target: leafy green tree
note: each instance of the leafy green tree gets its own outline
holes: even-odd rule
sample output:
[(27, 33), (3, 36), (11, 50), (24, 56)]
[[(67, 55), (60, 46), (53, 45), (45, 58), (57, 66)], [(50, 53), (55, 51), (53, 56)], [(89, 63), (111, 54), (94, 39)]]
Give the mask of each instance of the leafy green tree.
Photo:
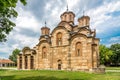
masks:
[(14, 21), (13, 23), (11, 19), (14, 18), (16, 18), (18, 15), (17, 11), (15, 9), (18, 2), (19, 1), (24, 5), (26, 5), (26, 0), (0, 0), (0, 42), (2, 42), (6, 41), (6, 37), (11, 31), (15, 25)]
[(13, 49), (12, 55), (8, 56), (10, 57), (8, 58), (16, 63), (17, 63), (17, 56), (20, 52), (22, 50), (16, 49), (14, 51)]
[(111, 50), (104, 45), (100, 45), (100, 49), (99, 47), (100, 51), (100, 62), (101, 64), (105, 64), (105, 65), (111, 62), (111, 59), (110, 61), (112, 54), (113, 56), (113, 54), (112, 50)]
[(111, 45), (110, 49), (113, 51), (113, 54), (111, 58), (112, 62), (113, 63), (117, 66), (120, 62), (120, 44), (116, 43), (116, 44)]

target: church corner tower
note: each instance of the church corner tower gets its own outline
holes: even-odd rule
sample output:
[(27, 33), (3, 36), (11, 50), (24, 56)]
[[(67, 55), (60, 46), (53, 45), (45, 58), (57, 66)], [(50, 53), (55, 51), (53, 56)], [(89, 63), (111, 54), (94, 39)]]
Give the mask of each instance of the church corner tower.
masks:
[(46, 26), (46, 21), (45, 23), (45, 27), (44, 25), (41, 29), (41, 35), (39, 39), (40, 40), (39, 44), (40, 43), (42, 42), (40, 41), (46, 41), (50, 43), (50, 28), (49, 28)]
[(41, 28), (41, 33), (42, 37), (44, 35), (49, 35), (50, 33), (50, 28), (46, 27), (46, 23), (45, 21), (45, 26)]
[(79, 22), (78, 27), (80, 27), (89, 26), (90, 24), (90, 17), (89, 16), (85, 16), (83, 15), (82, 17), (78, 18), (78, 24)]

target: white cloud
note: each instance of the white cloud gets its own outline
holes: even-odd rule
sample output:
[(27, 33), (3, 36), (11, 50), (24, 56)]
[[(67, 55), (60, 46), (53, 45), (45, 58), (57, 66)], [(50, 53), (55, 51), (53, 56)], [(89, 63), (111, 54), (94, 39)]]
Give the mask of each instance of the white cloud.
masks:
[[(53, 28), (55, 28), (60, 21), (60, 15), (64, 12), (65, 12), (67, 8), (67, 4), (68, 3), (68, 4), (69, 8), (70, 11), (75, 9), (75, 8), (79, 2), (81, 0), (75, 0), (77, 1), (72, 0), (68, 0), (65, 2), (68, 2), (66, 3), (62, 3), (64, 2), (60, 0), (58, 0), (57, 4), (56, 1), (52, 0), (48, 2), (45, 7), (45, 13), (47, 14), (44, 15), (46, 20), (47, 20), (47, 26), (51, 28), (49, 29), (53, 30)], [(52, 4), (56, 4), (56, 6), (54, 5)], [(77, 7), (76, 9), (78, 9)], [(54, 24), (53, 22), (54, 20)]]
[[(79, 10), (83, 10), (87, 9), (88, 11), (84, 12), (91, 17), (91, 24), (92, 30), (94, 27), (97, 31), (97, 34), (106, 33), (104, 32), (108, 31), (108, 27), (110, 29), (114, 27), (120, 26), (120, 21), (119, 23), (120, 17), (120, 16), (114, 17), (111, 15), (107, 15), (105, 14), (111, 13), (116, 11), (120, 11), (120, 1), (116, 0), (111, 0), (111, 2), (108, 2), (104, 0), (103, 4), (98, 6), (95, 8), (89, 8), (88, 6), (92, 4), (96, 5), (97, 4), (94, 4), (96, 1), (97, 0), (93, 0), (91, 1), (93, 3), (88, 3), (90, 2), (89, 0), (84, 1), (82, 0), (67, 0), (67, 2), (67, 3), (64, 3), (62, 0), (53, 1), (55, 0), (49, 0), (51, 1), (47, 1), (47, 3), (45, 3), (44, 7), (42, 6), (44, 9), (40, 11), (42, 11), (46, 13), (44, 14), (39, 14), (45, 17), (44, 18), (44, 19), (39, 18), (39, 22), (37, 17), (37, 20), (34, 13), (30, 12), (33, 10), (24, 10), (24, 7), (19, 6), (18, 8), (17, 6), (17, 10), (19, 14), (19, 15), (15, 21), (16, 22), (16, 26), (13, 31), (12, 31), (8, 37), (8, 42), (7, 42), (3, 45), (0, 46), (0, 52), (4, 52), (9, 54), (13, 50), (16, 48), (20, 48), (21, 49), (25, 46), (30, 46), (31, 48), (35, 46), (38, 42), (39, 37), (35, 34), (36, 35), (28, 36), (28, 34), (30, 33), (40, 33), (40, 29), (43, 25), (44, 27), (44, 21), (42, 20), (46, 20), (47, 22), (47, 26), (50, 27), (51, 30), (56, 27), (60, 20), (60, 16), (66, 9), (66, 7), (68, 2), (69, 10), (71, 11), (72, 9), (76, 15), (75, 21), (77, 22), (78, 17), (80, 17), (82, 11)], [(115, 42), (119, 42), (120, 38), (120, 37), (112, 37), (108, 42), (111, 44)], [(21, 34), (22, 30), (29, 30), (32, 32), (26, 32), (27, 34), (23, 33), (22, 32)], [(39, 4), (38, 7), (41, 7)], [(32, 4), (33, 3), (29, 4), (32, 5)], [(117, 25), (117, 26), (114, 25), (118, 24)], [(28, 5), (27, 7), (29, 7)]]
[(19, 14), (17, 18), (16, 19), (16, 25), (15, 29), (18, 30), (18, 28), (21, 29), (19, 28), (29, 29), (35, 32), (38, 32), (38, 30), (40, 27), (40, 22), (37, 21), (37, 20), (32, 13), (28, 11), (24, 11), (22, 8), (18, 8), (19, 10), (18, 9)]
[[(7, 54), (9, 54), (11, 50), (11, 48), (6, 44), (4, 44), (0, 46), (0, 52), (9, 53)], [(1, 53), (1, 54), (2, 54), (3, 53)]]
[[(80, 0), (67, 0), (68, 6), (70, 10), (75, 9), (75, 6), (79, 5)], [(77, 9), (77, 8), (76, 7), (76, 9)]]
[(120, 36), (115, 36), (117, 37), (111, 37), (108, 41), (106, 45), (108, 47), (109, 47), (113, 44), (118, 43), (120, 43)]
[(14, 27), (14, 30), (9, 34), (7, 39), (9, 40), (0, 46), (0, 52), (3, 52), (3, 55), (2, 53), (0, 54), (2, 58), (4, 58), (8, 57), (13, 50), (17, 48), (20, 49), (21, 49), (25, 46), (27, 46), (31, 47), (31, 48), (35, 46), (38, 42), (39, 37), (37, 38), (36, 39), (36, 35), (32, 36), (27, 36), (27, 34), (20, 33), (23, 32), (21, 31), (25, 29), (26, 30), (31, 30), (32, 32), (25, 32), (29, 34), (30, 33), (34, 33), (34, 32), (36, 33), (40, 33), (40, 29), (41, 25), (40, 27), (40, 22), (37, 21), (37, 20), (32, 13), (28, 11), (24, 11), (22, 8), (18, 8), (19, 15), (15, 21), (16, 23), (16, 27)]
[(109, 41), (109, 42), (113, 42), (120, 43), (120, 36), (116, 36), (118, 37), (112, 37)]
[[(99, 31), (101, 29), (103, 29), (104, 31), (105, 27), (102, 27), (103, 25), (110, 28), (111, 27), (113, 27), (114, 23), (115, 25), (117, 20), (117, 23), (120, 18), (120, 15), (119, 17), (109, 16), (111, 15), (106, 15), (106, 14), (117, 11), (120, 11), (120, 7), (119, 9), (120, 5), (120, 1), (113, 1), (109, 3), (104, 2), (104, 4), (96, 8), (92, 9), (91, 9), (87, 12), (87, 16), (88, 14), (91, 18), (91, 24), (92, 28), (97, 28), (98, 30), (100, 33), (102, 31)], [(112, 22), (113, 25), (109, 24), (105, 24), (107, 23), (111, 23)], [(120, 24), (119, 22), (117, 25)], [(110, 22), (108, 22), (109, 20)]]
[[(32, 37), (22, 34), (17, 34), (15, 35), (10, 35), (11, 38), (12, 36), (12, 39), (16, 42), (18, 42), (16, 44), (12, 45), (12, 48), (18, 48), (16, 47), (21, 48), (22, 47), (23, 48), (25, 46), (30, 46), (31, 48), (35, 46), (38, 42), (38, 40), (39, 38), (34, 37), (36, 36), (30, 36)], [(13, 36), (14, 36), (15, 37), (13, 37)]]

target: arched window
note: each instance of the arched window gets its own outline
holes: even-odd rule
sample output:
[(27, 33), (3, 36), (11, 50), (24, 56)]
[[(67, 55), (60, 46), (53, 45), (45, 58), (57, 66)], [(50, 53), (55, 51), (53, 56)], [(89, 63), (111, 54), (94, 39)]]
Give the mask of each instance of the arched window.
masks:
[(62, 33), (60, 31), (59, 33), (57, 33), (56, 39), (57, 37), (56, 41), (56, 43), (58, 46), (62, 45)]
[(45, 30), (45, 34), (46, 36), (48, 31), (46, 30)]
[(29, 68), (28, 67), (28, 60), (26, 55), (25, 57), (25, 69)]
[(72, 16), (70, 14), (70, 21), (72, 21)]
[(67, 15), (65, 15), (65, 22), (67, 19)]
[(86, 25), (87, 27), (88, 20), (86, 18)]
[(31, 56), (31, 64), (30, 65), (32, 66), (30, 66), (32, 70), (34, 67), (34, 58), (35, 57)]
[(21, 55), (19, 60), (20, 60), (19, 64), (21, 70), (22, 68), (22, 57)]
[(81, 52), (81, 47), (82, 47), (80, 42), (77, 42), (76, 45), (75, 49), (76, 47), (76, 56), (81, 56), (82, 52), (81, 54), (82, 50)]
[(86, 26), (86, 19), (84, 17), (83, 22), (83, 26)]
[(42, 48), (42, 58), (46, 58), (47, 56), (47, 50), (45, 46)]
[(61, 70), (62, 62), (61, 60), (56, 61), (58, 62), (58, 70)]

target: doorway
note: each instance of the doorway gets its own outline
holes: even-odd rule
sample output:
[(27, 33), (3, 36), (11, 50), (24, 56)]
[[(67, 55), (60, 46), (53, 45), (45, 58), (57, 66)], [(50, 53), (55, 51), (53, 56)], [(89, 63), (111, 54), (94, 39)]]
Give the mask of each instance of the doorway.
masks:
[(30, 66), (31, 64), (31, 69), (34, 69), (34, 58), (35, 57), (31, 56), (31, 62)]
[(56, 61), (58, 62), (58, 70), (61, 70), (62, 66), (62, 61), (60, 60)]

